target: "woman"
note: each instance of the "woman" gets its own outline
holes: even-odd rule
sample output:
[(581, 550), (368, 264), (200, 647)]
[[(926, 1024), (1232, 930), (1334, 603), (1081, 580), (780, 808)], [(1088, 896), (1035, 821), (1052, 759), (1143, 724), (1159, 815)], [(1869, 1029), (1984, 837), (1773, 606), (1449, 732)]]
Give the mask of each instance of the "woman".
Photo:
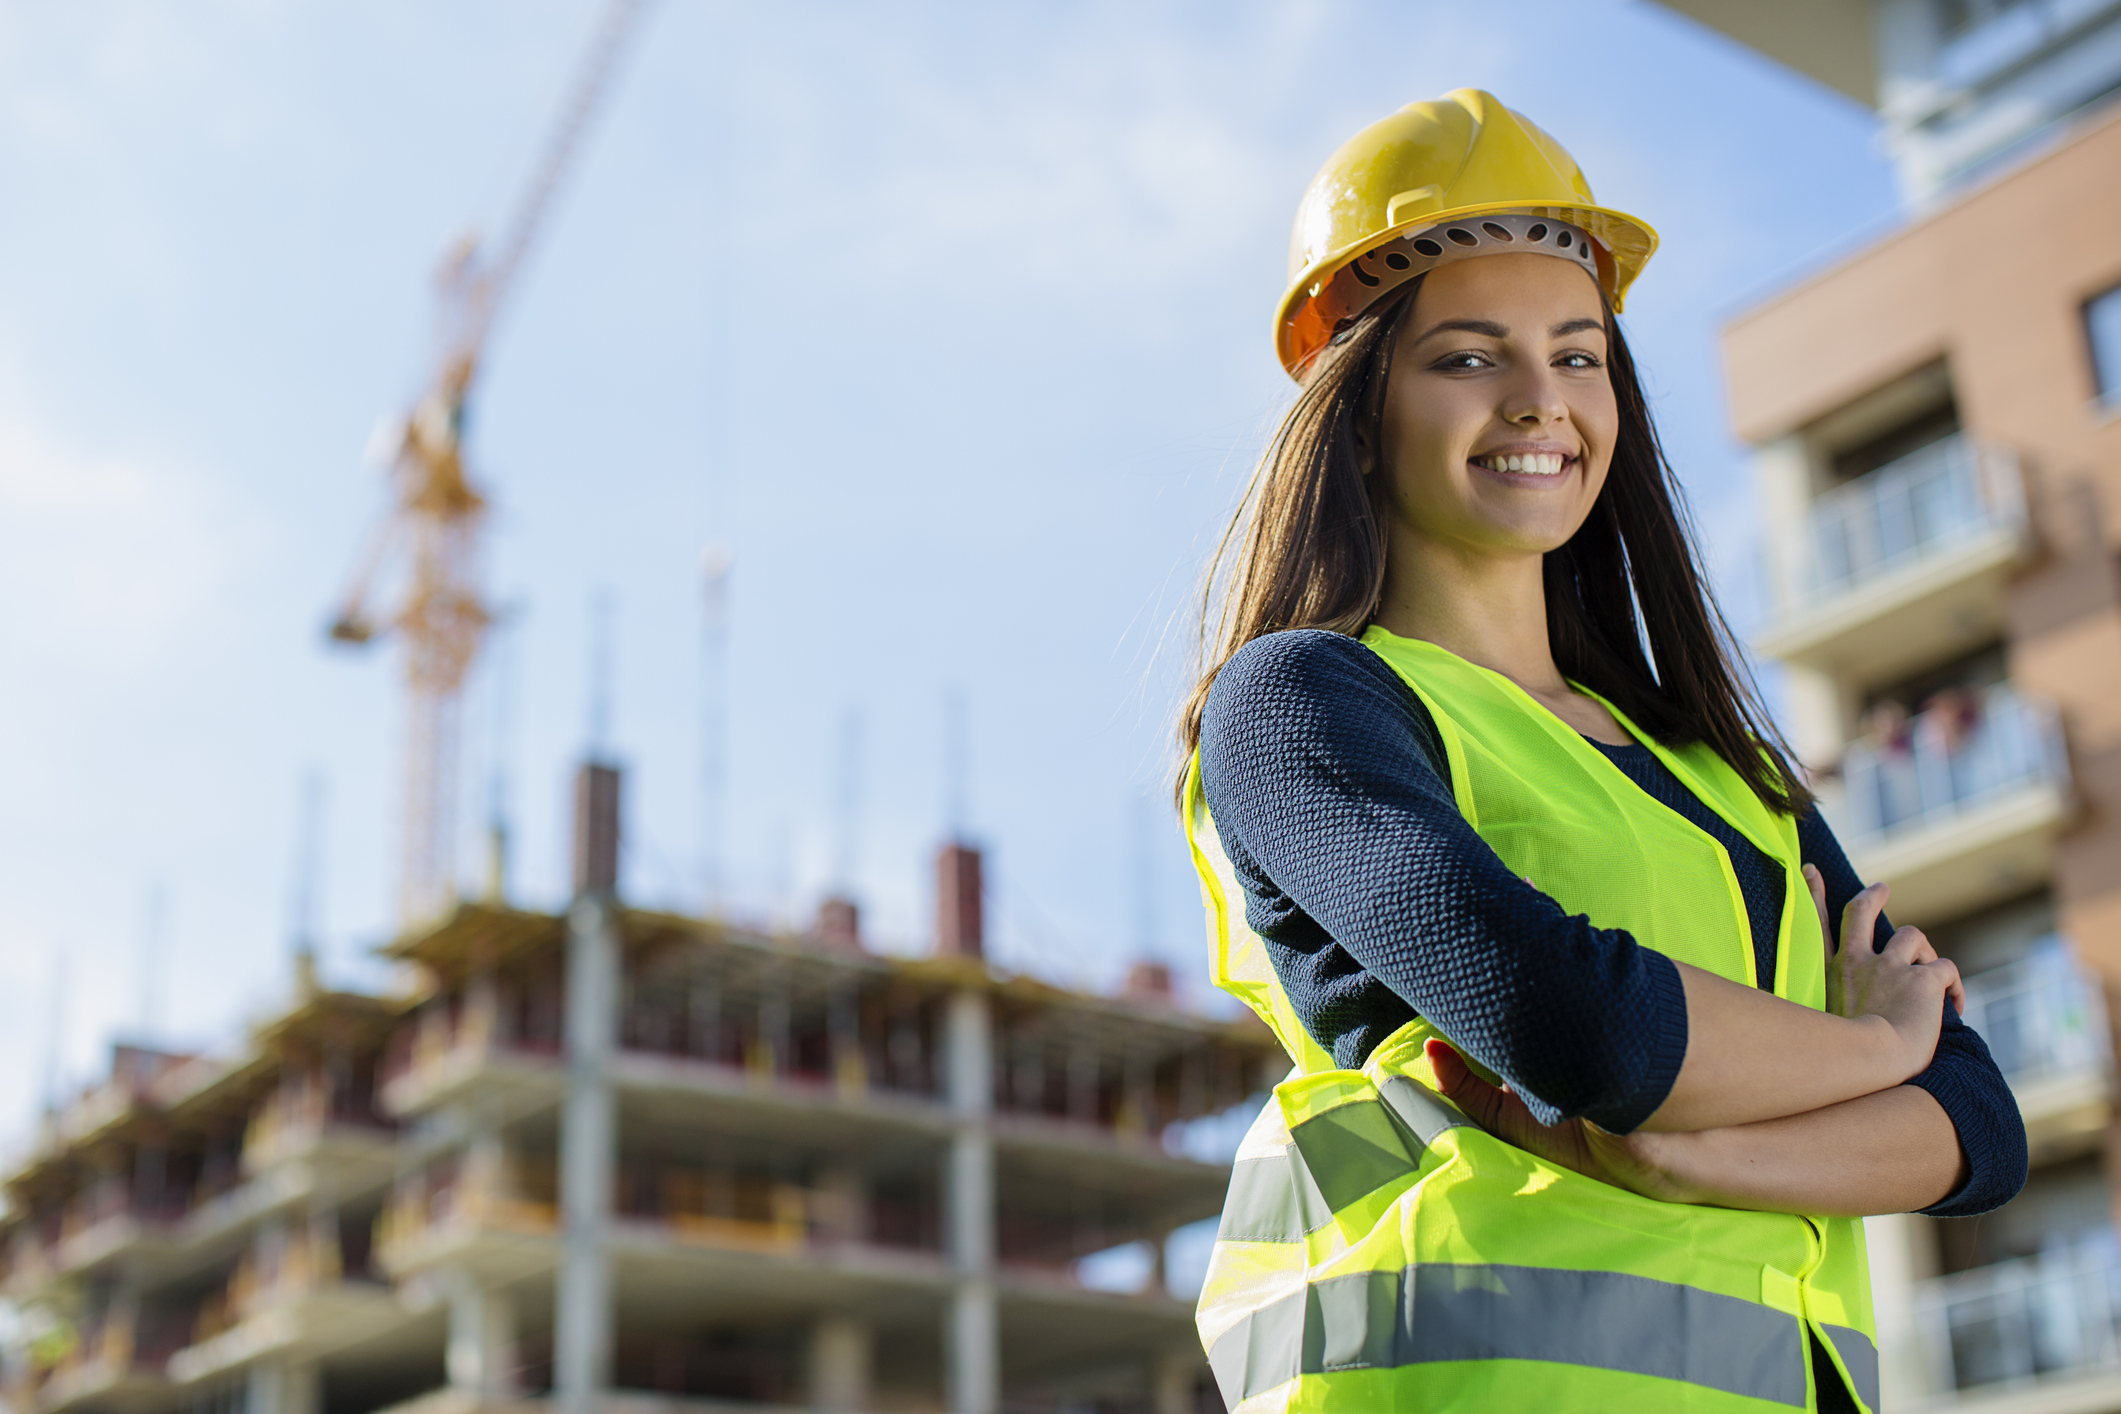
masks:
[(1465, 89), (1376, 123), (1329, 160), (1301, 207), (1277, 345), (1301, 387), (1226, 546), (1219, 651), (1184, 713), (1185, 811), (1217, 944), (1217, 980), (1260, 1010), (1298, 1063), (1242, 1146), (1200, 1310), (1201, 1334), (1232, 1409), (1873, 1409), (1878, 1367), (1860, 1215), (1985, 1212), (2022, 1185), (2027, 1157), (2015, 1104), (1978, 1037), (1958, 1020), (1961, 983), (1918, 931), (1883, 922), (1884, 886), (1862, 888), (1734, 663), (1613, 313), (1656, 242), (1643, 223), (1597, 206), (1567, 152), (1488, 94)]

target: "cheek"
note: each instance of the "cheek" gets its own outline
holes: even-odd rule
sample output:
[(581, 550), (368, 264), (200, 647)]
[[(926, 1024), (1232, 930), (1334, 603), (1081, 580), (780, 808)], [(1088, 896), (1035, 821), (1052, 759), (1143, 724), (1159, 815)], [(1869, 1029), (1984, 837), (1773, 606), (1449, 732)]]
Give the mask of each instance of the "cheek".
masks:
[(1572, 418), (1598, 464), (1603, 465), (1609, 462), (1617, 440), (1620, 419), (1616, 399), (1609, 385), (1604, 385), (1589, 393), (1572, 408)]
[(1384, 450), (1390, 463), (1399, 470), (1402, 478), (1446, 479), (1452, 464), (1464, 458), (1481, 423), (1481, 414), (1461, 408), (1449, 394), (1456, 389), (1426, 389), (1427, 397), (1399, 399), (1388, 408), (1383, 427)]
[(1431, 527), (1454, 519), (1454, 511), (1464, 499), (1464, 491), (1453, 474), (1454, 458), (1464, 454), (1449, 424), (1431, 417), (1406, 420), (1399, 425), (1397, 437), (1390, 443), (1389, 472), (1393, 480), (1391, 498), (1401, 515), (1418, 524)]

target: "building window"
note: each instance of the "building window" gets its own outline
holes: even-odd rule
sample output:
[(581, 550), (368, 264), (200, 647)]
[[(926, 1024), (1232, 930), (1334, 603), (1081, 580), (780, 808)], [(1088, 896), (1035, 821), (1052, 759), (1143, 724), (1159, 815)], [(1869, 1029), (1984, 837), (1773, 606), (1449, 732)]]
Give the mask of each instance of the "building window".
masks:
[(2085, 307), (2085, 318), (2094, 382), (2098, 398), (2108, 405), (2121, 404), (2121, 286), (2117, 286), (2090, 300)]

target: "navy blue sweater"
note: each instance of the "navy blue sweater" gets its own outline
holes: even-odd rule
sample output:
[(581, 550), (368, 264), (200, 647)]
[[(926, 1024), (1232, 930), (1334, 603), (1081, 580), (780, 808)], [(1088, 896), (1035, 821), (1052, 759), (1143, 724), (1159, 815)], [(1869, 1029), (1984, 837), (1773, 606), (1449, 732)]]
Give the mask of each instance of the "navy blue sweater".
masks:
[[(1579, 1115), (1618, 1133), (1632, 1131), (1666, 1099), (1687, 1047), (1686, 1004), (1675, 964), (1621, 930), (1597, 928), (1516, 877), (1458, 812), (1433, 718), (1384, 660), (1352, 638), (1316, 630), (1266, 636), (1246, 646), (1221, 670), (1206, 702), (1201, 743), (1202, 787), (1245, 895), (1246, 911), (1306, 1029), (1344, 1066), (1359, 1066), (1378, 1042), (1418, 1013), (1515, 1087), (1544, 1124)], [(2014, 1099), (1980, 1038), (1948, 1005), (1932, 1065), (1910, 1082), (1932, 1094), (1953, 1122), (1972, 1173), (1959, 1190), (1925, 1211), (1939, 1217), (1984, 1213), (2015, 1195), (2027, 1174), (2026, 1140)], [(1695, 797), (1647, 748), (1594, 744), (1649, 794), (1723, 844), (1745, 897), (1759, 978), (1773, 979), (1785, 881), (1782, 869)], [(1862, 885), (1830, 830), (1814, 810), (1798, 821), (1802, 859), (1821, 870), (1834, 919)], [(1881, 918), (1874, 947), (1892, 934)]]

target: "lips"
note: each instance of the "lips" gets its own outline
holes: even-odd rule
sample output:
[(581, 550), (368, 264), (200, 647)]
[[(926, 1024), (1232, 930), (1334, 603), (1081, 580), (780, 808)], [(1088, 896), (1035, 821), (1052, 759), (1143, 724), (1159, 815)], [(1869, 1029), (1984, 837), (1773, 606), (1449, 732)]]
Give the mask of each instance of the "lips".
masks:
[(1485, 454), (1470, 458), (1471, 464), (1490, 471), (1509, 475), (1535, 477), (1559, 477), (1573, 463), (1574, 458), (1560, 451)]

